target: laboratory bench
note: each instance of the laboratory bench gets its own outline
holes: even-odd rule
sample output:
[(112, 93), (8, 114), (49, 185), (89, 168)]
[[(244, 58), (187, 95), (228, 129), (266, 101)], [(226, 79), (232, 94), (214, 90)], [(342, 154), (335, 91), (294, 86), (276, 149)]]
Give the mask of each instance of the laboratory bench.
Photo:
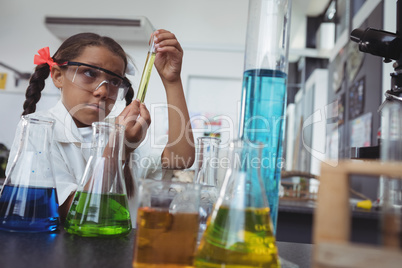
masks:
[[(33, 268), (55, 267), (62, 268), (66, 267), (82, 268), (132, 268), (133, 251), (135, 238), (135, 230), (132, 230), (126, 237), (116, 238), (88, 238), (72, 235), (67, 233), (62, 229), (52, 233), (21, 233), (0, 231), (0, 267), (5, 268), (24, 268), (28, 267)], [(285, 242), (277, 242), (278, 249), (280, 256), (286, 260), (298, 265), (301, 268), (307, 268), (311, 267), (312, 244), (308, 244)]]
[[(278, 241), (294, 242), (299, 243), (312, 243), (312, 235), (314, 211), (316, 202), (314, 201), (279, 200), (277, 230), (276, 237)], [(351, 242), (379, 245), (380, 241), (379, 231), (380, 229), (380, 212), (375, 208), (368, 210), (356, 208), (355, 203), (352, 199), (350, 206), (351, 212)]]

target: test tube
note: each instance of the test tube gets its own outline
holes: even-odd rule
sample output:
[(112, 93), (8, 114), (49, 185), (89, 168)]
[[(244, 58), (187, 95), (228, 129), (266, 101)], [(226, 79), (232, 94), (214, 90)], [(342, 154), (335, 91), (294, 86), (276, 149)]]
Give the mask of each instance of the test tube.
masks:
[(136, 99), (138, 99), (142, 102), (144, 102), (145, 97), (147, 90), (152, 69), (156, 54), (155, 50), (154, 41), (154, 37), (152, 37), (152, 41), (150, 45), (146, 60), (141, 78)]

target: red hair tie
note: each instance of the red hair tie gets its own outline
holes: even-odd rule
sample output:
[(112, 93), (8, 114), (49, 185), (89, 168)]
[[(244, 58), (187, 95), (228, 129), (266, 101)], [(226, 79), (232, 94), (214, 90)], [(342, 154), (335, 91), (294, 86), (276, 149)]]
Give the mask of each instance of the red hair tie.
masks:
[(39, 55), (34, 55), (34, 64), (38, 65), (46, 63), (50, 66), (50, 71), (54, 65), (57, 65), (50, 56), (49, 47), (45, 47), (37, 51)]

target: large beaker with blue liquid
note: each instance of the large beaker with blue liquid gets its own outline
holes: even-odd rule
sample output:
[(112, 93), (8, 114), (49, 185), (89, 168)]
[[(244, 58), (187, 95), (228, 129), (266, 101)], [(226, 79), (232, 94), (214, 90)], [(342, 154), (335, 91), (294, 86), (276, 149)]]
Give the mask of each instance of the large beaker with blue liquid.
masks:
[(19, 148), (3, 186), (0, 197), (0, 230), (23, 232), (44, 232), (55, 231), (59, 225), (58, 203), (56, 189), (56, 185), (51, 161), (50, 150), (52, 142), (54, 119), (36, 117), (32, 115), (26, 115), (21, 118), (21, 128)]
[(279, 196), (280, 174), (282, 163), (282, 149), (283, 131), (285, 123), (285, 112), (287, 96), (286, 92), (288, 60), (288, 48), (291, 0), (249, 0), (249, 8), (244, 73), (243, 78), (242, 105), (239, 135), (241, 139), (264, 144), (261, 168), (264, 185), (268, 199), (275, 231), (276, 227)]

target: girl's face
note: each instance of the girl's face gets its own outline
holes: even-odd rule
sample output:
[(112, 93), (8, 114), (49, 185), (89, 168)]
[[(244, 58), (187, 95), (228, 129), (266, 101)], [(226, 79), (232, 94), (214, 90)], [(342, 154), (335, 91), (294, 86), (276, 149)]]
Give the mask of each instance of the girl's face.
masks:
[[(78, 66), (68, 66), (62, 73), (61, 99), (64, 105), (71, 115), (77, 126), (80, 127), (90, 126), (94, 122), (101, 121), (109, 114), (115, 103), (115, 98), (110, 98), (111, 94), (108, 88), (108, 83), (99, 84), (90, 90), (85, 90), (76, 83), (72, 82), (72, 73), (77, 76), (79, 71), (75, 72)], [(88, 64), (105, 69), (118, 75), (124, 78), (125, 65), (123, 59), (104, 47), (90, 46), (85, 48), (81, 55), (70, 61)], [(106, 79), (109, 83), (113, 83), (109, 77), (102, 77), (100, 80)], [(87, 70), (81, 74), (86, 75), (93, 75)]]

